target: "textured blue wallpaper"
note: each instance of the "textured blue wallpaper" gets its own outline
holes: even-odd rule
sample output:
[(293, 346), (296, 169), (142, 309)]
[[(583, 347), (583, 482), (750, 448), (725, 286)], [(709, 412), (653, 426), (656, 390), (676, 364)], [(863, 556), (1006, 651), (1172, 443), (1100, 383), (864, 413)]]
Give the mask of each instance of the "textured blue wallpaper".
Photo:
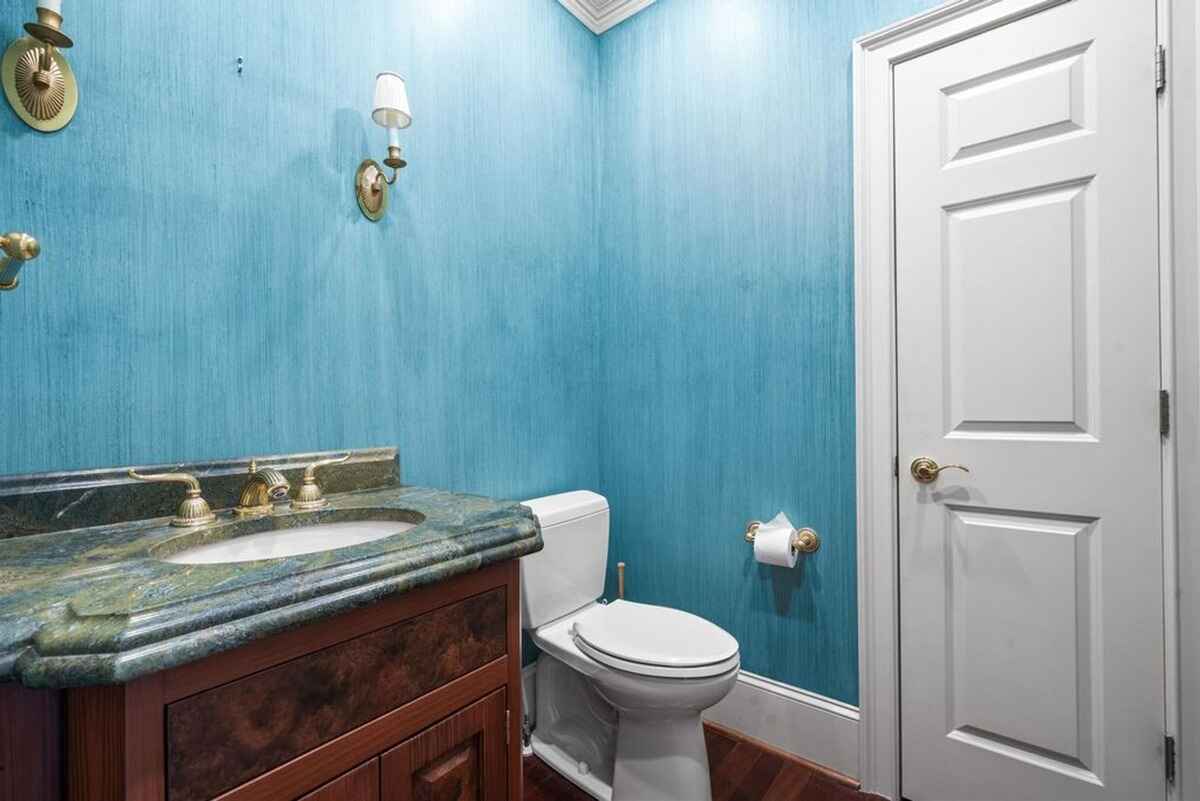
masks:
[[(596, 172), (593, 155), (597, 40), (552, 0), (221, 0), (187, 3), (66, 1), (67, 28), (78, 44), (70, 54), (83, 88), (79, 114), (70, 127), (50, 137), (26, 129), (0, 100), (0, 157), (6, 181), (0, 201), (0, 229), (27, 231), (42, 239), (43, 257), (25, 270), (20, 291), (0, 296), (0, 473), (397, 444), (407, 481), (517, 498), (598, 483), (594, 321)], [(384, 222), (371, 225), (356, 210), (351, 181), (360, 159), (385, 156), (386, 134), (369, 120), (374, 75), (387, 68), (407, 76), (416, 124), (402, 135), (409, 161)], [(33, 0), (0, 0), (0, 40), (7, 44), (32, 15)]]
[[(635, 600), (673, 605), (710, 617), (740, 639), (744, 669), (857, 704), (852, 265), (852, 157), (850, 45), (853, 37), (936, 4), (930, 0), (661, 0), (601, 38), (600, 85), (602, 164), (600, 205), (601, 487), (613, 506), (612, 560), (626, 560), (628, 595)], [(813, 525), (825, 539), (822, 550), (793, 572), (758, 565), (742, 535), (747, 519), (771, 517), (782, 508), (797, 525)]]
[[(222, 0), (189, 4), (66, 2), (67, 26), (79, 44), (70, 55), (83, 84), (79, 117), (60, 135), (36, 135), (0, 108), (0, 159), (6, 173), (0, 228), (33, 232), (45, 248), (16, 293), (0, 295), (1, 473), (397, 444), (408, 481), (516, 498), (575, 488), (599, 488), (613, 503), (612, 561), (627, 560), (630, 598), (695, 610), (728, 628), (741, 641), (746, 669), (851, 702), (857, 702), (854, 524), (850, 48), (852, 37), (935, 4), (930, 0), (663, 0), (597, 40), (552, 0)], [(384, 222), (370, 225), (355, 208), (351, 182), (359, 160), (384, 155), (385, 134), (368, 120), (373, 77), (382, 68), (407, 75), (417, 124), (402, 136), (410, 160)], [(740, 535), (747, 520), (781, 510), (825, 536), (823, 551), (792, 573), (756, 565)], [(32, 0), (0, 0), (0, 40), (14, 38)]]

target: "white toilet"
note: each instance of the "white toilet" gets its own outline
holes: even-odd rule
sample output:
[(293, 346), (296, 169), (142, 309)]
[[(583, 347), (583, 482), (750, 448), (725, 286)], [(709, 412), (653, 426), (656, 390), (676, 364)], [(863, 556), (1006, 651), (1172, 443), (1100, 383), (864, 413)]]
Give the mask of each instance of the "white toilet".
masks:
[(724, 698), (734, 686), (740, 665), (737, 640), (708, 620), (675, 609), (620, 600), (600, 604), (608, 553), (609, 509), (605, 498), (592, 492), (578, 491), (526, 501), (541, 523), (545, 550), (521, 560), (523, 625), (543, 652), (537, 664), (535, 728), (531, 739), (534, 752), (553, 768), (594, 797), (606, 801), (710, 801), (711, 789), (701, 712)]

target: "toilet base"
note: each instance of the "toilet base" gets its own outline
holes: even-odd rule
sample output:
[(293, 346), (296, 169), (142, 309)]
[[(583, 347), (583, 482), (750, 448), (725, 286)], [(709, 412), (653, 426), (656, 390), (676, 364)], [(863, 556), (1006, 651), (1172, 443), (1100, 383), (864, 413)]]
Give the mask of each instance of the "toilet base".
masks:
[(701, 716), (697, 713), (664, 717), (661, 713), (639, 716), (622, 711), (620, 717), (611, 801), (711, 801), (711, 782)]
[(543, 740), (535, 732), (531, 739), (532, 752), (557, 773), (598, 801), (612, 801), (612, 787), (596, 774), (589, 771), (582, 771), (577, 761), (561, 747)]

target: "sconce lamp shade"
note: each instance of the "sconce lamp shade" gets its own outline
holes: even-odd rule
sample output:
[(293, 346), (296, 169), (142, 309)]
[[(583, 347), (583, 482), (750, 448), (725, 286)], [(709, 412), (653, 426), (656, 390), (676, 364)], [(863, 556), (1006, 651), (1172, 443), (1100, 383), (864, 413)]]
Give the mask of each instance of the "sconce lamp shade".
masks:
[(412, 124), (412, 118), (404, 79), (395, 73), (383, 72), (377, 76), (374, 99), (373, 119), (380, 126), (391, 129), (407, 128)]

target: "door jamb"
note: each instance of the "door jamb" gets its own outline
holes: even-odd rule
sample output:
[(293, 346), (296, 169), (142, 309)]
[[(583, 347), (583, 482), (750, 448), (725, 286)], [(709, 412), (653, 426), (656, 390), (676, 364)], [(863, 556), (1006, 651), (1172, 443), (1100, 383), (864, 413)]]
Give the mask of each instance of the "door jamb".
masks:
[[(893, 113), (892, 70), (898, 63), (1071, 0), (954, 0), (855, 40), (853, 47), (856, 401), (857, 427), (856, 457), (860, 718), (860, 778), (863, 790), (899, 800), (901, 787), (900, 746), (898, 515), (895, 302)], [(1172, 98), (1170, 79), (1159, 101), (1159, 186), (1162, 388), (1173, 390), (1173, 316), (1171, 103), (1195, 103), (1195, 98)], [(1167, 728), (1179, 741), (1178, 644), (1174, 437), (1167, 438), (1163, 450), (1164, 591)], [(1181, 0), (1156, 0), (1159, 42), (1172, 42), (1170, 6)], [(1179, 782), (1168, 788), (1168, 801), (1176, 801)]]

